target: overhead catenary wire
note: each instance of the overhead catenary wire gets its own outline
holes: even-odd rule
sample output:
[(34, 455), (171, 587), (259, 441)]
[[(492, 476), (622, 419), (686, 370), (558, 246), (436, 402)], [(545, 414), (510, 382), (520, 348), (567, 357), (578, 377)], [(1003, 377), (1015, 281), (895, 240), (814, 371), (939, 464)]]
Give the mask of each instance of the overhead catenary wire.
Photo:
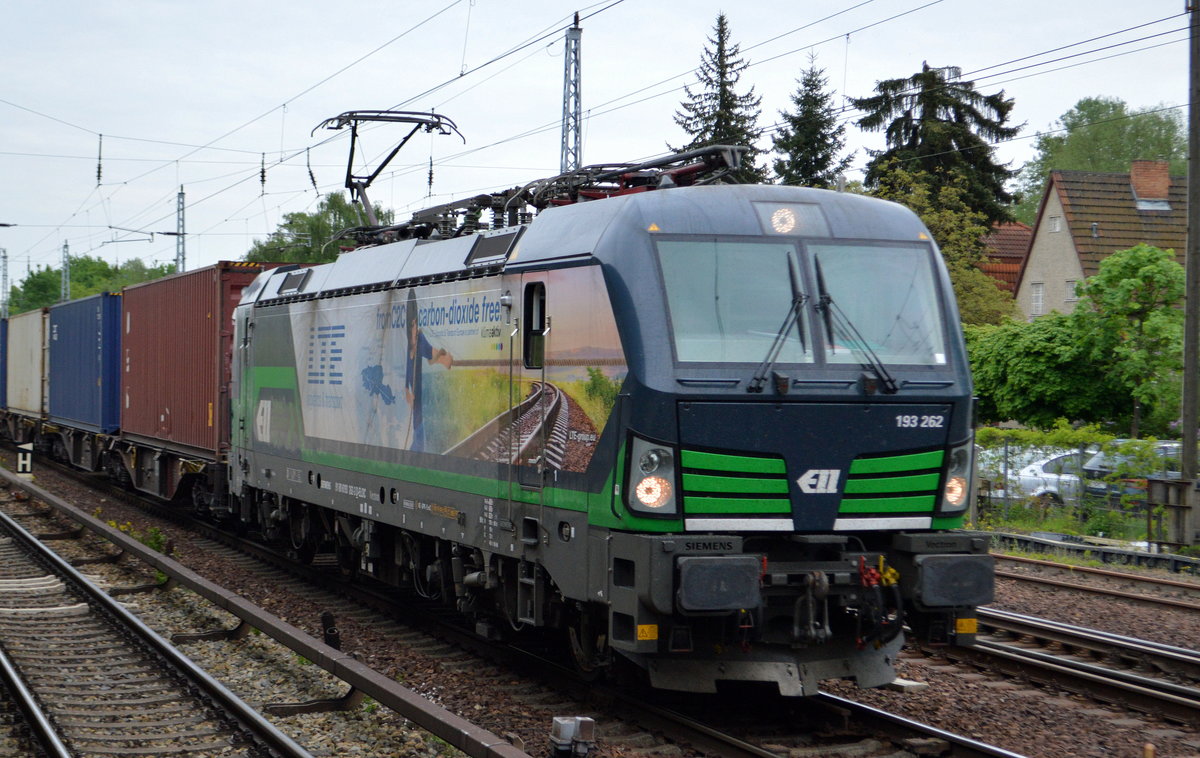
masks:
[[(510, 136), (506, 138), (495, 140), (480, 148), (449, 155), (439, 159), (435, 163), (436, 166), (448, 165), (466, 155), (480, 152), (480, 151), (501, 146), (533, 135), (542, 133), (547, 130), (557, 128), (558, 124), (557, 118), (554, 122), (548, 122), (546, 127), (535, 127)], [(626, 107), (630, 104), (623, 106), (608, 108), (604, 107), (608, 104), (603, 104), (600, 106), (593, 106), (589, 111), (591, 116), (599, 117), (618, 110), (622, 107)], [(238, 186), (243, 182), (239, 181), (234, 181), (215, 193), (204, 197), (190, 203), (189, 206), (198, 204), (218, 195), (223, 191), (228, 191)], [(311, 162), (308, 158), (308, 153), (312, 148), (324, 143), (327, 142), (323, 140), (315, 145), (311, 145), (305, 148), (301, 148), (298, 152), (303, 152), (306, 156), (305, 167), (311, 166)], [(287, 156), (281, 155), (279, 161), (276, 161), (269, 164), (272, 168), (277, 165), (281, 165), (295, 156)], [(745, 49), (750, 49), (759, 47), (767, 43), (775, 40), (787, 35), (777, 35), (769, 40), (757, 43), (749, 48)], [(194, 149), (229, 149), (219, 147), (212, 144), (212, 141), (204, 145), (192, 148)], [(1000, 64), (994, 64), (986, 69), (978, 69), (978, 71), (985, 71), (998, 66), (1007, 65), (1011, 64), (1014, 61), (1007, 61)], [(790, 52), (795, 52), (802, 50), (809, 49), (815, 45), (821, 43), (814, 43), (796, 49)], [(313, 177), (309, 176), (309, 182), (314, 190), (317, 190), (317, 183)], [(64, 123), (79, 129), (88, 130), (78, 125), (63, 120)], [(661, 97), (675, 90), (669, 90), (666, 92), (657, 93), (654, 97)], [(398, 176), (403, 176), (404, 171), (393, 172), (393, 176), (400, 177)], [(841, 39), (844, 37), (844, 33), (840, 33), (835, 37), (830, 39)], [(1048, 62), (1042, 62), (1044, 63), (1031, 65), (1031, 66), (1025, 68), (1035, 68), (1040, 65), (1044, 65)], [(320, 81), (310, 89), (315, 88), (328, 79)], [(865, 2), (852, 6), (856, 8), (869, 3)], [(238, 175), (235, 171), (231, 174), (225, 175), (229, 177), (238, 176)], [(1045, 55), (1053, 51), (1044, 51), (1038, 55)], [(1004, 74), (1004, 72), (993, 74), (990, 76), (1000, 76)], [(927, 6), (920, 6), (920, 8), (915, 8), (910, 12), (913, 12)], [(620, 98), (608, 101), (612, 103), (620, 101)], [(245, 151), (240, 151), (248, 154), (255, 154), (251, 151), (247, 150)], [(766, 61), (761, 61), (760, 62), (756, 62), (752, 65), (760, 65)], [(778, 55), (766, 60), (773, 60), (781, 56)], [(139, 177), (134, 177), (134, 179), (127, 180), (128, 183), (134, 181)], [(260, 172), (262, 167), (264, 162), (260, 160)], [(617, 3), (612, 3), (604, 9), (611, 7)], [(514, 52), (523, 48), (518, 47), (513, 49)], [(1069, 46), (1060, 46), (1061, 47), (1055, 49), (1061, 49)], [(335, 72), (331, 76), (335, 76), (340, 72)], [(1026, 59), (1031, 58), (1035, 56), (1027, 56)], [(208, 179), (205, 181), (214, 181), (214, 179)], [(285, 102), (283, 107), (286, 106), (286, 102), (291, 102), (291, 100)], [(628, 98), (628, 94), (621, 97)], [(112, 139), (119, 139), (119, 137), (112, 137)], [(446, 7), (451, 7), (455, 4), (452, 4)], [(115, 158), (111, 158), (108, 160), (116, 160)], [(1098, 38), (1091, 38), (1090, 41)], [(189, 185), (194, 182), (189, 181)], [(1109, 34), (1114, 34), (1118, 32), (1114, 32)], [(446, 82), (447, 85), (452, 82)], [(165, 217), (170, 214), (164, 214)], [(154, 160), (152, 159), (143, 159), (146, 160)], [(879, 24), (883, 22), (875, 22)], [(38, 114), (42, 116), (46, 114)], [(487, 62), (492, 64), (492, 61)], [(86, 199), (83, 204), (86, 204)], [(860, 29), (866, 27), (859, 27)], [(646, 91), (643, 89), (639, 91)], [(643, 102), (640, 100), (636, 102)], [(178, 166), (178, 159), (176, 163)], [(657, 85), (651, 85), (652, 87)], [(269, 114), (272, 111), (268, 111)]]

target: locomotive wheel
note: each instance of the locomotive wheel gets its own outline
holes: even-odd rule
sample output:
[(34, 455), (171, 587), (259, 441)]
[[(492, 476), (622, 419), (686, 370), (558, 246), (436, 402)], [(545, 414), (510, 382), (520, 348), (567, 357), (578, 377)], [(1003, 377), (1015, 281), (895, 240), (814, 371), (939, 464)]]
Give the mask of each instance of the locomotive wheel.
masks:
[(588, 681), (595, 681), (604, 676), (611, 662), (610, 652), (607, 644), (606, 625), (591, 614), (581, 611), (568, 628), (568, 639), (573, 667)]
[(348, 578), (352, 578), (357, 575), (360, 563), (361, 551), (350, 546), (338, 544), (336, 548), (336, 557), (339, 568), (343, 577)]
[(311, 523), (308, 508), (294, 503), (289, 509), (288, 520), (290, 543), (290, 552), (296, 560), (304, 564), (310, 564), (315, 556), (318, 548), (311, 534)]

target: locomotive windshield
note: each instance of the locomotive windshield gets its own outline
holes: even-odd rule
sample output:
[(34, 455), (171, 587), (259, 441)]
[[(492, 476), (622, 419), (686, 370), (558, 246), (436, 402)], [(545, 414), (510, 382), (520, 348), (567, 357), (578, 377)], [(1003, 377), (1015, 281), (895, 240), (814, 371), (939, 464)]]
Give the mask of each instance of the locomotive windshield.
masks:
[[(759, 363), (769, 351), (798, 297), (807, 301), (803, 316), (790, 324), (775, 364), (813, 363), (862, 364), (867, 350), (885, 365), (944, 365), (946, 361), (945, 338), (932, 249), (928, 245), (843, 243), (826, 240), (798, 245), (790, 241), (736, 241), (711, 239), (659, 240), (656, 245), (665, 287), (676, 360), (680, 362), (715, 363)], [(832, 302), (857, 333), (831, 327), (818, 307), (824, 297)]]
[[(807, 249), (819, 270), (824, 291), (858, 331), (868, 348), (886, 365), (925, 365), (946, 363), (944, 332), (930, 248), (921, 244), (915, 246), (822, 243), (808, 245)], [(826, 344), (825, 361), (833, 363), (862, 363), (851, 338), (834, 332), (834, 341)]]
[[(677, 359), (682, 362), (723, 362), (734, 363), (759, 362), (772, 346), (796, 299), (795, 249), (792, 243), (736, 242), (735, 241), (659, 241), (658, 251), (665, 281)], [(812, 362), (811, 340), (801, 338), (802, 318), (791, 325), (777, 360), (783, 363)]]

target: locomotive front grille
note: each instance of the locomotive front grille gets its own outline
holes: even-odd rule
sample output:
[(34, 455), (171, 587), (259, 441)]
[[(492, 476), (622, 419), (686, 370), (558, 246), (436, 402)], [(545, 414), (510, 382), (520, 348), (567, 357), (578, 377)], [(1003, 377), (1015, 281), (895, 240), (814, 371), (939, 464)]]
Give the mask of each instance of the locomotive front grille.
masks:
[(780, 457), (753, 456), (681, 450), (683, 500), (684, 509), (687, 514), (697, 515), (774, 516), (790, 514), (789, 484), (785, 461)]
[(922, 452), (856, 458), (850, 466), (839, 510), (839, 520), (846, 523), (840, 528), (849, 528), (849, 522), (862, 517), (920, 517), (927, 521), (935, 509), (940, 489), (941, 472), (946, 452), (941, 448)]

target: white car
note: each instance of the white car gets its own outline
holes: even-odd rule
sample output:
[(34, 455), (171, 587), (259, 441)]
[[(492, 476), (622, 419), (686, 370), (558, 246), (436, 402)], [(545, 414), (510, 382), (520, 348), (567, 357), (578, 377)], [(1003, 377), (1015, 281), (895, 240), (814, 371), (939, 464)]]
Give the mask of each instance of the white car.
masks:
[[(985, 448), (977, 447), (975, 464), (976, 468), (976, 476), (981, 492), (986, 494), (990, 499), (1003, 499), (1009, 487), (1004, 486), (1006, 481), (1015, 487), (1018, 473), (1032, 464), (1068, 452), (1066, 449), (1020, 447), (1014, 446), (1010, 448), (1001, 447)], [(1012, 492), (1009, 497), (1020, 498), (1019, 494)]]
[(1010, 477), (1010, 496), (1025, 499), (1035, 499), (1050, 503), (1061, 503), (1077, 500), (1082, 492), (1081, 482), (1086, 478), (1082, 475), (1083, 464), (1092, 456), (1092, 452), (1075, 450), (1040, 459), (1022, 468)]

